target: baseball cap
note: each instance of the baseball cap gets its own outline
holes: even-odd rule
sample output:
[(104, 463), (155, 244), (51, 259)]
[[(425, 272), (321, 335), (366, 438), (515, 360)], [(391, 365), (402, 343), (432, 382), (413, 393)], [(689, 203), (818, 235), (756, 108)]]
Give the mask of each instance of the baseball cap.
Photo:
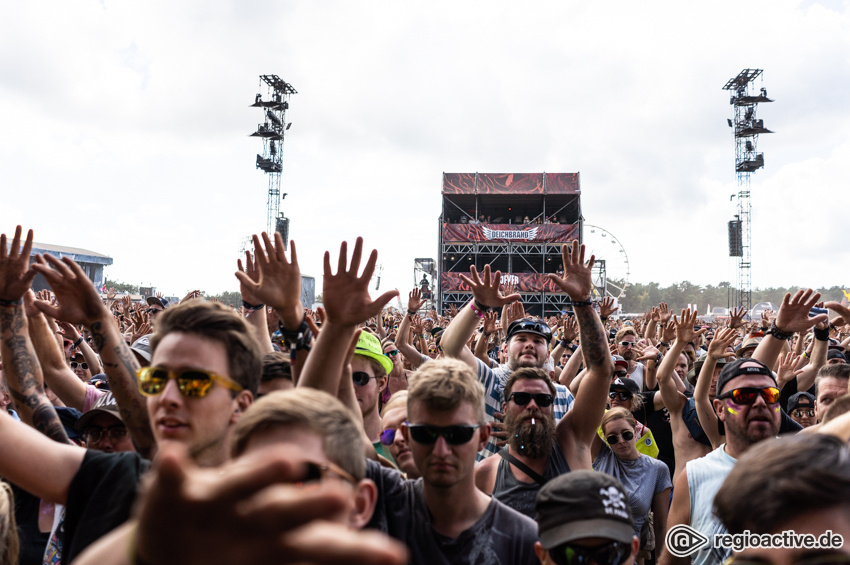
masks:
[(93, 406), (78, 419), (76, 425), (76, 429), (81, 433), (92, 419), (99, 414), (108, 414), (114, 417), (118, 420), (123, 423), (117, 403), (112, 392), (108, 392), (96, 400)]
[(738, 376), (754, 374), (761, 375), (767, 375), (775, 382), (777, 381), (769, 367), (760, 361), (750, 358), (742, 358), (726, 363), (719, 375), (716, 385), (716, 392), (719, 397), (721, 392), (727, 383)]
[(130, 347), (131, 350), (140, 357), (150, 363), (151, 359), (151, 352), (149, 340), (152, 334), (147, 334), (136, 340)]
[(793, 394), (788, 401), (788, 412), (790, 412), (797, 408), (813, 408), (815, 399), (810, 393), (803, 391)]
[(539, 538), (544, 548), (551, 549), (568, 542), (584, 538), (606, 538), (630, 544), (634, 535), (634, 527), (629, 508), (629, 496), (620, 482), (608, 475), (597, 471), (577, 470), (554, 478), (544, 485), (537, 494), (535, 506)]
[(610, 391), (619, 390), (624, 390), (628, 392), (633, 396), (640, 394), (640, 388), (637, 382), (636, 382), (630, 378), (619, 378), (614, 380), (610, 386)]
[(379, 338), (373, 334), (365, 331), (361, 331), (354, 353), (357, 355), (368, 357), (378, 361), (388, 374), (393, 370), (393, 362), (384, 354)]
[(615, 366), (619, 365), (628, 368), (629, 364), (622, 356), (618, 355), (612, 355), (612, 360)]
[(521, 333), (530, 333), (544, 337), (547, 341), (551, 340), (552, 335), (551, 330), (547, 324), (543, 320), (530, 318), (521, 318), (512, 322), (508, 327), (506, 335), (506, 341), (515, 335)]
[[(707, 354), (703, 354), (695, 361), (693, 369), (689, 371), (686, 377), (688, 381), (692, 386), (696, 386), (696, 382), (703, 366), (707, 358)], [(729, 363), (728, 359), (724, 357), (717, 360), (716, 365), (719, 366)], [(721, 389), (717, 388), (718, 392)]]
[(165, 309), (168, 307), (168, 300), (164, 298), (160, 298), (155, 296), (153, 296), (146, 298), (147, 305), (158, 305)]
[(847, 362), (847, 358), (846, 354), (842, 351), (838, 349), (829, 349), (827, 353), (827, 360), (836, 359), (840, 359), (845, 362)]

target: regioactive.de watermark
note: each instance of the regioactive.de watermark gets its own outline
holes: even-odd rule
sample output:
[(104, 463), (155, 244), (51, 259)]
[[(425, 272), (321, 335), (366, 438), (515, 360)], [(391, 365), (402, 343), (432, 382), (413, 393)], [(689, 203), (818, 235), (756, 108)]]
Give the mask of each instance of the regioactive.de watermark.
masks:
[[(757, 534), (747, 530), (739, 534), (714, 534), (711, 547), (739, 552), (749, 548), (784, 549), (840, 549), (844, 543), (843, 536), (828, 530), (819, 535), (811, 534), (798, 534), (793, 530), (786, 530), (780, 533), (772, 534)], [(688, 525), (680, 524), (669, 529), (665, 537), (666, 548), (674, 557), (687, 557), (708, 546), (709, 538)]]

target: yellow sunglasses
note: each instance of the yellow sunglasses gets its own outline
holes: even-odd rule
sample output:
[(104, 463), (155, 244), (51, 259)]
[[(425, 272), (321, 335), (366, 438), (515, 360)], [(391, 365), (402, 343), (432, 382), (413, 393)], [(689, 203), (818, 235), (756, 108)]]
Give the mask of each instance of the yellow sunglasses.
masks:
[(154, 396), (162, 393), (169, 379), (175, 379), (182, 395), (194, 398), (203, 398), (208, 394), (214, 382), (231, 390), (238, 392), (244, 390), (241, 386), (227, 377), (199, 369), (186, 369), (178, 371), (170, 371), (166, 369), (157, 367), (146, 367), (137, 371), (139, 391), (146, 396)]

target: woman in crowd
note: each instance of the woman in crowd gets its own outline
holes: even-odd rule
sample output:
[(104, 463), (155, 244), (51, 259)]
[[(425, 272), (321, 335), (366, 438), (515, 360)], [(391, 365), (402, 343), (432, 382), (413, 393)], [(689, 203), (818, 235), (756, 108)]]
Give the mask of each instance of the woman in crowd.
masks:
[[(648, 543), (654, 533), (654, 546), (656, 555), (660, 555), (666, 532), (667, 515), (672, 485), (669, 470), (664, 463), (638, 452), (636, 445), (636, 421), (629, 411), (621, 407), (616, 407), (608, 411), (601, 420), (605, 441), (596, 436), (592, 447), (593, 469), (608, 474), (621, 482), (629, 494), (630, 498), (629, 502), (635, 526), (635, 533), (641, 540), (640, 564), (647, 557), (653, 544)], [(648, 519), (651, 510), (653, 514), (651, 524), (644, 525)]]

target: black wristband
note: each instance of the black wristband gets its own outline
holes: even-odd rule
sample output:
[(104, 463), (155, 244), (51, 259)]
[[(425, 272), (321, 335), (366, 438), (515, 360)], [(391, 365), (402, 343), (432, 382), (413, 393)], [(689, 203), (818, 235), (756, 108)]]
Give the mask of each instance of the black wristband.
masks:
[(411, 316), (416, 316), (418, 312), (417, 311), (413, 311), (409, 310), (406, 312)]
[(242, 304), (245, 309), (250, 311), (254, 311), (259, 310), (265, 307), (265, 305), (263, 304), (259, 304), (255, 305), (248, 303), (244, 300), (242, 300)]
[(563, 347), (566, 348), (570, 345), (569, 344), (566, 340), (562, 339), (561, 339), (559, 344)]
[(793, 338), (794, 332), (787, 332), (778, 328), (774, 320), (769, 329), (764, 333), (767, 335), (772, 335), (774, 338), (787, 341)]
[(309, 350), (310, 345), (313, 335), (307, 324), (305, 316), (297, 330), (288, 330), (282, 326), (282, 322), (278, 321), (278, 326), (284, 342), (291, 351), (300, 350)]
[(78, 348), (81, 343), (82, 343), (84, 338), (82, 336), (72, 344), (74, 348)]
[(487, 313), (491, 311), (492, 309), (491, 307), (484, 305), (478, 301), (476, 300), (478, 299), (473, 298), (473, 302), (476, 308), (477, 309), (482, 313)]
[(813, 328), (813, 333), (816, 340), (823, 341), (829, 341), (829, 335), (830, 329), (823, 329)]
[(591, 306), (593, 305), (593, 301), (589, 298), (588, 300), (584, 301), (573, 301), (571, 302), (572, 306)]
[(5, 307), (15, 306), (19, 306), (23, 304), (23, 302), (22, 298), (20, 299), (14, 300), (10, 300), (0, 299), (0, 306)]

